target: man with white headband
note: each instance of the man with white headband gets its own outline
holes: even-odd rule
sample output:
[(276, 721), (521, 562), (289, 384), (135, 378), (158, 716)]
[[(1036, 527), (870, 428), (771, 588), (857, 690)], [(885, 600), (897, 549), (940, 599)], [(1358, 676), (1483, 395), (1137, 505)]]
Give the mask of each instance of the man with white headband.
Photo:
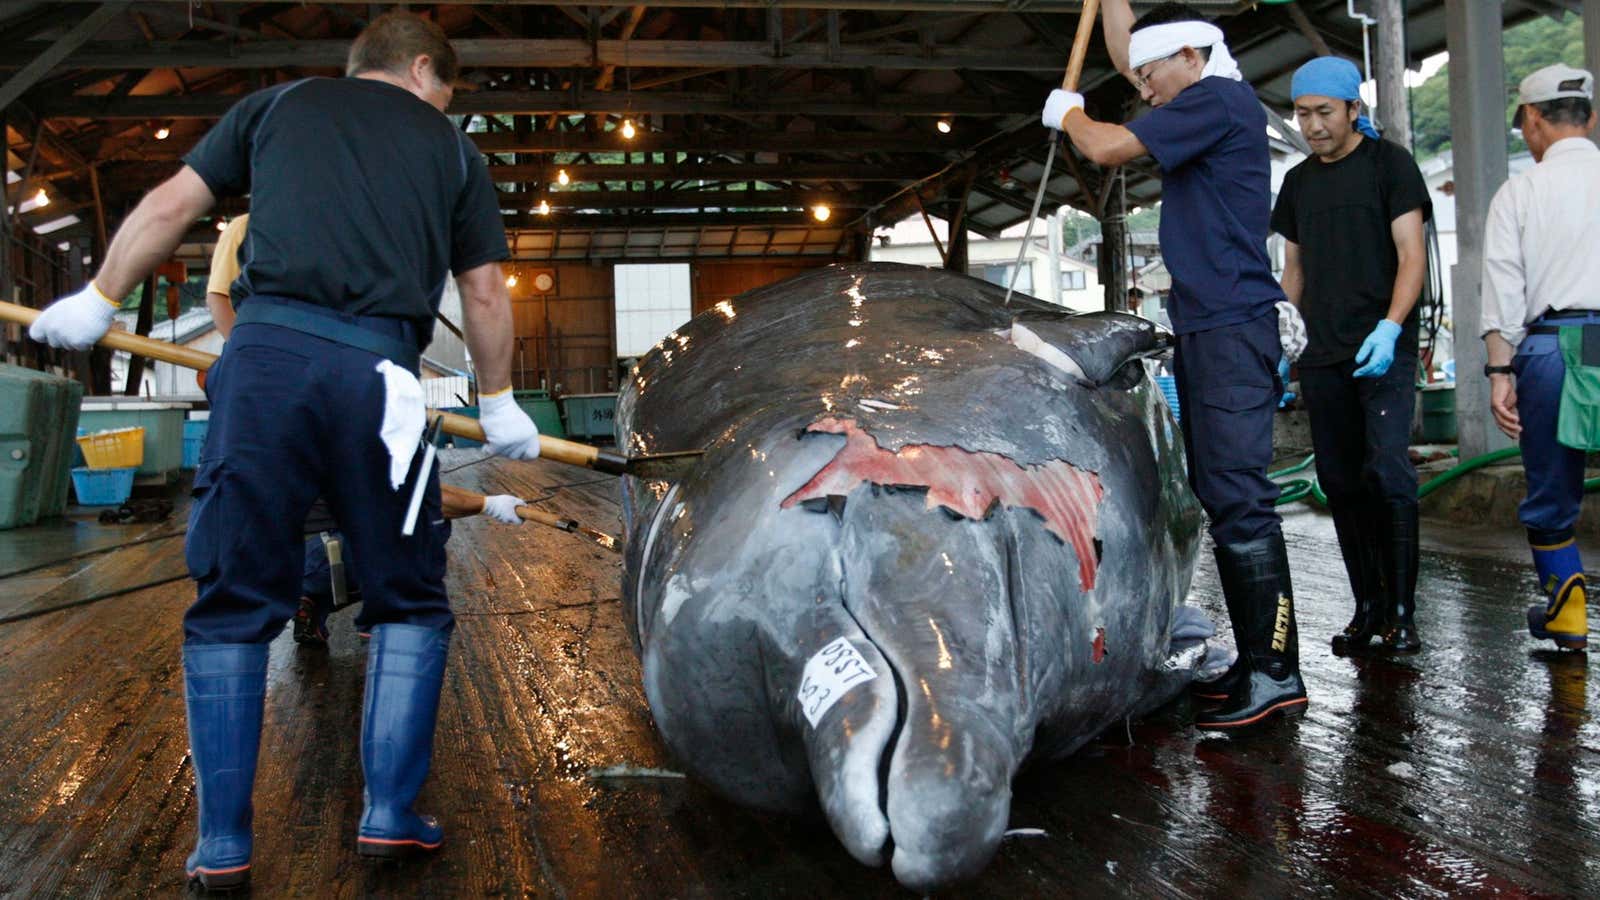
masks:
[(1228, 52), (1222, 32), (1183, 3), (1164, 3), (1135, 20), (1128, 0), (1108, 0), (1101, 7), (1106, 46), (1116, 67), (1135, 85), (1154, 111), (1126, 125), (1096, 122), (1085, 113), (1081, 94), (1055, 90), (1045, 108), (1044, 125), (1062, 130), (1086, 157), (1103, 166), (1117, 166), (1148, 154), (1163, 171), (1161, 249), (1173, 282), (1168, 308), (1177, 343), (1175, 365), (1191, 487), (1209, 515), (1218, 571), (1239, 649), (1239, 661), (1218, 681), (1195, 694), (1221, 703), (1196, 715), (1202, 729), (1236, 729), (1303, 713), (1308, 701), (1300, 674), (1290, 572), (1275, 502), (1280, 490), (1266, 474), (1272, 458), (1273, 414), (1283, 388), (1278, 366), (1287, 354), (1280, 342), (1278, 305), (1286, 299), (1272, 272), (1265, 245), (1271, 206), (1265, 112)]
[(1360, 72), (1352, 62), (1328, 55), (1310, 61), (1295, 72), (1290, 86), (1297, 121), (1314, 154), (1286, 174), (1273, 214), (1272, 229), (1286, 238), (1283, 289), (1304, 315), (1310, 342), (1299, 360), (1299, 377), (1309, 417), (1319, 483), (1325, 491), (1356, 604), (1351, 622), (1331, 639), (1334, 654), (1361, 653), (1377, 638), (1379, 652), (1408, 653), (1422, 649), (1413, 618), (1419, 557), (1417, 477), (1409, 456), (1418, 356), (1418, 300), (1425, 272), (1424, 222), (1432, 214), (1428, 191), (1417, 164), (1405, 148), (1382, 139), (1360, 110)]

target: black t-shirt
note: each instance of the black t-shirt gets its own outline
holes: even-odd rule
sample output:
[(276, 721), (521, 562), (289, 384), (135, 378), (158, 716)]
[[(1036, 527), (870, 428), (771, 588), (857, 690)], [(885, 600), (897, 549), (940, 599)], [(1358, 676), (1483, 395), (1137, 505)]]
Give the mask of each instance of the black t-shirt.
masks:
[[(1398, 268), (1398, 257), (1391, 230), (1392, 221), (1420, 207), (1426, 220), (1432, 213), (1431, 200), (1417, 164), (1406, 150), (1391, 142), (1364, 138), (1352, 153), (1329, 165), (1312, 156), (1287, 172), (1271, 219), (1271, 229), (1299, 246), (1303, 283), (1299, 307), (1307, 327), (1308, 345), (1299, 361), (1301, 365), (1332, 365), (1353, 358), (1372, 329), (1388, 312)], [(1417, 353), (1419, 311), (1414, 307), (1404, 324), (1396, 349)]]
[(184, 158), (217, 196), (250, 194), (250, 225), (240, 252), (242, 271), (234, 292), (282, 296), (355, 314), (409, 318), (429, 333), (447, 276), (509, 257), (497, 196), (481, 154), (439, 111), (402, 88), (378, 80), (311, 78), (254, 92), (238, 103)]

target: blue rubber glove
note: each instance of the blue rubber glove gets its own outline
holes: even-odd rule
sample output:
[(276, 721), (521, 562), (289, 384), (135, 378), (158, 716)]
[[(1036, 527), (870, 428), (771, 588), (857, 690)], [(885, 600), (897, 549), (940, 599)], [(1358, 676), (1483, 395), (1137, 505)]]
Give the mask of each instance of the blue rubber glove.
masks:
[(1283, 392), (1278, 403), (1278, 408), (1283, 410), (1295, 397), (1295, 393), (1288, 391), (1290, 376), (1290, 362), (1287, 355), (1281, 357), (1277, 368), (1277, 372)]
[(1401, 326), (1387, 319), (1382, 319), (1363, 342), (1355, 358), (1359, 367), (1353, 373), (1353, 377), (1381, 377), (1386, 373), (1394, 358), (1396, 341), (1401, 332)]

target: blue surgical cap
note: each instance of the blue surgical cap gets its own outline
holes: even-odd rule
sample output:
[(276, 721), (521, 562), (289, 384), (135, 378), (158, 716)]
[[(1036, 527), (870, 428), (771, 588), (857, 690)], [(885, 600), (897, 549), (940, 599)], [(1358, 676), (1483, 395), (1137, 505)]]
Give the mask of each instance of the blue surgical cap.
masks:
[[(1360, 101), (1361, 72), (1352, 62), (1338, 57), (1324, 56), (1309, 61), (1296, 70), (1291, 81), (1291, 99), (1296, 100), (1305, 95), (1323, 96), (1348, 101)], [(1355, 127), (1365, 135), (1375, 139), (1379, 137), (1379, 133), (1367, 116), (1363, 115), (1356, 120)]]

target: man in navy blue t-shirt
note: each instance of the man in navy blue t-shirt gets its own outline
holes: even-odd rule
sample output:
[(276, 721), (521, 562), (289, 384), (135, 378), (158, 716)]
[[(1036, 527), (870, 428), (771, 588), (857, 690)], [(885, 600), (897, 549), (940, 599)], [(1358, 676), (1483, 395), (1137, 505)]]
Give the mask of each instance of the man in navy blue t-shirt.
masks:
[(1108, 0), (1102, 8), (1104, 34), (1113, 62), (1155, 109), (1127, 126), (1093, 121), (1084, 111), (1082, 95), (1062, 90), (1053, 92), (1044, 110), (1044, 125), (1064, 131), (1083, 154), (1101, 166), (1117, 166), (1148, 154), (1164, 172), (1160, 246), (1173, 281), (1168, 311), (1177, 340), (1176, 371), (1191, 486), (1210, 517), (1218, 569), (1239, 650), (1239, 660), (1217, 683), (1196, 690), (1196, 696), (1221, 702), (1196, 716), (1198, 728), (1232, 729), (1303, 712), (1307, 700), (1299, 669), (1289, 564), (1274, 503), (1280, 492), (1266, 474), (1272, 458), (1272, 414), (1282, 390), (1277, 303), (1284, 300), (1265, 251), (1270, 212), (1269, 162), (1263, 109), (1229, 54), (1221, 31), (1182, 3), (1164, 3), (1135, 21), (1128, 0)]

